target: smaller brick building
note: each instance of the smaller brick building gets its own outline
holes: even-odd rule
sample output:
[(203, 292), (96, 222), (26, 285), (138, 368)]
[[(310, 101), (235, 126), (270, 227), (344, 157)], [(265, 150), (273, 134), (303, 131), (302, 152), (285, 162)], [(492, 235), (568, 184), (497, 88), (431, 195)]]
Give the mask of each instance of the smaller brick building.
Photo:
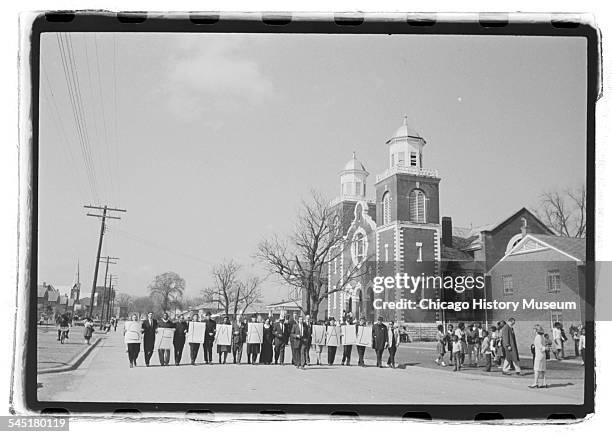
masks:
[[(584, 323), (585, 274), (584, 269), (586, 253), (586, 239), (537, 234), (527, 234), (502, 257), (487, 273), (488, 281), (487, 299), (491, 301), (506, 302), (519, 302), (518, 311), (495, 309), (488, 312), (488, 322), (506, 320), (513, 316), (516, 320), (515, 330), (520, 354), (529, 355), (534, 336), (533, 331), (534, 324), (539, 324), (550, 334), (554, 323), (558, 321), (562, 323), (568, 336), (570, 325), (578, 326)], [(555, 308), (542, 308), (545, 303), (562, 306)], [(565, 351), (573, 351), (569, 344)]]

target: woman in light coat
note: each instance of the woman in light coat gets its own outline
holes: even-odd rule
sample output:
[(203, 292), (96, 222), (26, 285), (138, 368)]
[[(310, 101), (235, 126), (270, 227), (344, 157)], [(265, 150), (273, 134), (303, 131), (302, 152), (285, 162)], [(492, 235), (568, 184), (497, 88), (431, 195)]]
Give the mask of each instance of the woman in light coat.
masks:
[[(529, 388), (546, 388), (547, 386), (545, 374), (546, 370), (546, 348), (543, 329), (539, 324), (534, 326), (535, 337), (533, 342), (535, 353), (533, 369), (534, 371), (534, 381), (532, 385), (529, 385)], [(539, 385), (540, 377), (542, 380), (543, 384)]]
[(553, 326), (552, 332), (553, 348), (553, 354), (557, 360), (562, 360), (562, 352), (563, 346), (562, 333), (561, 329), (562, 325), (558, 322), (555, 322)]

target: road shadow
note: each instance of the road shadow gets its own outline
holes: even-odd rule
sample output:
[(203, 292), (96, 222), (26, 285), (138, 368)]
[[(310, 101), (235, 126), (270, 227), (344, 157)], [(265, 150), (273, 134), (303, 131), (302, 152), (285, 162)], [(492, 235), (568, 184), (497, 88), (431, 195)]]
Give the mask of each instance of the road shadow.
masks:
[(421, 363), (417, 362), (412, 362), (410, 363), (402, 363), (397, 365), (396, 367), (400, 369), (404, 369), (408, 367), (411, 367), (421, 365)]
[(563, 387), (572, 386), (575, 384), (573, 383), (567, 382), (569, 383), (558, 383), (548, 384), (548, 387), (546, 388), (556, 388)]

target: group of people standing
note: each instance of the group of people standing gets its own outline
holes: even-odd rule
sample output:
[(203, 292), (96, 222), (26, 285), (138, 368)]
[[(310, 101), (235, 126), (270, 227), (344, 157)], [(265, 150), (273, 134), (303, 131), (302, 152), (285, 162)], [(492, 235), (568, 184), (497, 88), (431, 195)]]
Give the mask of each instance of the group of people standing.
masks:
[[(218, 362), (225, 365), (230, 352), (234, 364), (241, 364), (244, 346), (246, 342), (247, 364), (285, 364), (285, 347), (290, 345), (292, 353), (292, 364), (298, 368), (303, 369), (310, 364), (310, 350), (313, 346), (313, 325), (332, 326), (352, 325), (357, 333), (359, 326), (366, 326), (366, 319), (362, 317), (357, 323), (350, 312), (344, 316), (342, 321), (336, 321), (333, 317), (325, 321), (312, 322), (310, 316), (300, 316), (296, 319), (286, 316), (273, 322), (270, 318), (263, 321), (263, 337), (260, 343), (247, 343), (248, 323), (246, 319), (238, 317), (232, 322), (227, 315), (222, 318), (221, 324), (231, 325), (231, 345), (217, 345)], [(193, 314), (188, 322), (181, 314), (175, 320), (171, 320), (166, 312), (160, 320), (156, 320), (151, 311), (139, 327), (142, 337), (145, 365), (149, 366), (155, 347), (155, 336), (159, 328), (174, 328), (173, 346), (174, 350), (174, 364), (178, 366), (181, 362), (183, 350), (188, 337), (189, 322), (200, 322), (199, 315)], [(385, 349), (389, 354), (387, 362), (388, 367), (395, 367), (395, 354), (400, 342), (400, 333), (393, 321), (385, 325), (381, 316), (372, 327), (372, 347), (376, 353), (378, 367), (383, 367), (382, 359)], [(203, 321), (205, 325), (204, 340), (202, 344), (189, 342), (190, 363), (195, 366), (200, 346), (202, 346), (205, 364), (213, 364), (213, 349), (217, 328), (217, 322), (213, 320), (210, 313), (206, 313)], [(140, 341), (134, 342), (128, 341), (129, 332), (124, 329), (130, 367), (134, 367), (140, 352)], [(327, 349), (327, 362), (330, 366), (334, 364), (338, 346), (330, 345), (315, 345), (318, 366), (324, 363), (320, 357), (325, 346)], [(353, 345), (343, 345), (341, 340), (339, 345), (343, 348), (342, 365), (350, 366)], [(160, 366), (170, 365), (170, 349), (158, 348)], [(364, 358), (366, 346), (356, 344), (359, 366), (365, 366)], [(134, 313), (131, 317), (131, 322), (138, 322), (138, 316)], [(250, 321), (254, 324), (258, 319), (253, 315)]]
[[(507, 321), (500, 321), (487, 330), (483, 328), (481, 323), (466, 325), (462, 322), (458, 323), (456, 329), (450, 324), (445, 332), (443, 325), (438, 325), (437, 340), (437, 357), (435, 361), (438, 365), (446, 366), (445, 353), (449, 353), (449, 364), (454, 365), (454, 371), (459, 371), (465, 364), (466, 356), (468, 360), (467, 366), (478, 367), (480, 362), (484, 359), (484, 371), (490, 372), (493, 364), (497, 365), (504, 375), (516, 374), (521, 375), (519, 352), (514, 331), (515, 319), (510, 317)], [(535, 337), (531, 349), (533, 359), (534, 381), (529, 388), (546, 388), (546, 362), (550, 357), (551, 350), (557, 360), (562, 358), (564, 335), (562, 326), (560, 322), (556, 322), (553, 326), (553, 341), (550, 340), (541, 325), (537, 324), (533, 328)], [(576, 356), (582, 356), (584, 366), (585, 336), (585, 328), (579, 327), (574, 331), (571, 327), (576, 349)]]

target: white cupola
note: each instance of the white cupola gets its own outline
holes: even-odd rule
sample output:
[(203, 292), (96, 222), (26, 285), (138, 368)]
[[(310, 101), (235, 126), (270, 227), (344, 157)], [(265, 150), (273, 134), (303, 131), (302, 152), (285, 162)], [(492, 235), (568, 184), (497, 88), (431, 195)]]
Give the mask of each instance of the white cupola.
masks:
[(385, 143), (389, 145), (389, 168), (400, 167), (410, 167), (423, 168), (423, 158), (422, 154), (423, 148), (426, 143), (419, 133), (408, 125), (407, 116), (405, 116), (403, 124), (399, 127), (393, 136)]
[(344, 168), (340, 173), (341, 191), (341, 197), (346, 198), (354, 198), (365, 199), (366, 193), (366, 185), (367, 177), (369, 174), (361, 162), (356, 157), (355, 151), (353, 152), (352, 159), (348, 161)]

